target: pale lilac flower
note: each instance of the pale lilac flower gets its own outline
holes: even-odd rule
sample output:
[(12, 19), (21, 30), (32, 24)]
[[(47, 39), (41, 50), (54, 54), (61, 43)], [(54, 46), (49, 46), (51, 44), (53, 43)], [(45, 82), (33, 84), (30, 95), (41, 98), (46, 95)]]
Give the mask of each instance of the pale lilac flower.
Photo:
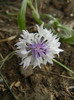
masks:
[(60, 52), (63, 52), (63, 50), (59, 48), (60, 45), (59, 38), (57, 38), (57, 35), (53, 35), (52, 31), (51, 30), (43, 29), (43, 25), (45, 24), (43, 24), (39, 27), (37, 24), (38, 33), (30, 33), (27, 31), (23, 30), (23, 34), (21, 34), (21, 37), (23, 38), (19, 38), (19, 43), (18, 41), (16, 45), (17, 45), (16, 55), (17, 54), (22, 60), (23, 61), (19, 64), (22, 65), (23, 63), (23, 68), (26, 68), (30, 66), (28, 65), (32, 65), (34, 69), (37, 65), (38, 66), (41, 68), (41, 64), (45, 64), (46, 66), (47, 62), (48, 62), (52, 64), (53, 64), (53, 63), (52, 59), (56, 57), (54, 56), (55, 54), (59, 55)]

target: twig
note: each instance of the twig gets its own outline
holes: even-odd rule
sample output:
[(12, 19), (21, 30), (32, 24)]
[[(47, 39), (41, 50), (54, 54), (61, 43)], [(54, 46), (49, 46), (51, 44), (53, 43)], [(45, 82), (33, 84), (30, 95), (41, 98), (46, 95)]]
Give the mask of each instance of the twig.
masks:
[(67, 78), (65, 79), (70, 79), (74, 80), (74, 77), (64, 76), (66, 75), (60, 75), (54, 72), (49, 71), (48, 70), (47, 75), (49, 75), (49, 73), (56, 75), (60, 77)]
[(2, 42), (10, 41), (16, 38), (18, 36), (16, 35), (10, 37), (9, 38), (3, 39), (0, 40), (0, 44)]

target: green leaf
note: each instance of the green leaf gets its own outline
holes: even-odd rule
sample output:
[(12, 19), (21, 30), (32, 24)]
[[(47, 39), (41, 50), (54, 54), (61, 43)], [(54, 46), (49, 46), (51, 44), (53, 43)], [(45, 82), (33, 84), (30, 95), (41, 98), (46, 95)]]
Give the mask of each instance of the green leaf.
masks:
[(36, 22), (40, 25), (42, 24), (42, 20), (37, 16), (39, 16), (37, 11), (35, 11), (37, 10), (33, 11), (32, 10), (33, 16)]
[(28, 0), (28, 4), (32, 11), (33, 16), (36, 22), (40, 25), (42, 24), (42, 19), (41, 21), (40, 16), (38, 12), (37, 4), (37, 0), (35, 0), (35, 8), (33, 5), (31, 1), (32, 0)]
[[(43, 17), (51, 19), (53, 22), (52, 24), (50, 21), (46, 24), (47, 29), (48, 28), (51, 28), (52, 29), (54, 34), (57, 34), (58, 37), (60, 37), (60, 40), (67, 43), (74, 45), (74, 32), (67, 27), (61, 24), (59, 19), (58, 19), (54, 17), (49, 14), (43, 14), (41, 15), (42, 19)], [(58, 34), (57, 31), (55, 31), (53, 27), (55, 26), (56, 28), (60, 28), (60, 32)]]
[(72, 37), (66, 39), (62, 38), (60, 39), (63, 41), (68, 43), (72, 45), (74, 45), (74, 35), (72, 35)]
[(18, 24), (21, 30), (25, 30), (26, 28), (26, 21), (25, 17), (27, 5), (27, 0), (23, 0), (22, 3), (20, 11), (18, 14)]

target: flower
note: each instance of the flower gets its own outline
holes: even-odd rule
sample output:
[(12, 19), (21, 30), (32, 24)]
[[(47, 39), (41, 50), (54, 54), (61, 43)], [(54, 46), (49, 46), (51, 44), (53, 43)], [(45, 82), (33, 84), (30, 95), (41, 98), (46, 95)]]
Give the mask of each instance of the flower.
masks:
[(57, 35), (53, 35), (52, 31), (51, 30), (43, 29), (43, 25), (45, 24), (43, 24), (39, 27), (37, 24), (38, 33), (30, 33), (27, 31), (23, 30), (23, 34), (19, 35), (23, 38), (19, 38), (19, 42), (16, 43), (17, 47), (16, 53), (22, 60), (23, 61), (19, 64), (22, 65), (23, 63), (23, 68), (26, 68), (30, 66), (28, 65), (32, 65), (34, 69), (37, 65), (38, 66), (41, 68), (41, 64), (45, 64), (45, 66), (47, 62), (51, 63), (52, 65), (53, 63), (52, 59), (56, 57), (54, 56), (55, 54), (59, 55), (60, 52), (63, 52), (63, 50), (59, 48), (60, 45), (59, 38), (57, 38)]

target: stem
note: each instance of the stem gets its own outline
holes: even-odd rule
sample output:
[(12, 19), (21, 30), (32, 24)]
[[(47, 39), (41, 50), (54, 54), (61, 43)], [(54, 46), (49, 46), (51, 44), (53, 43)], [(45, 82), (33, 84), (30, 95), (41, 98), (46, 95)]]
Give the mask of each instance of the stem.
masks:
[(48, 14), (42, 14), (41, 17), (46, 17), (52, 19), (54, 22), (56, 19), (56, 18)]
[(37, 4), (37, 0), (35, 0), (35, 7), (33, 6), (31, 0), (28, 0), (28, 4), (31, 9), (32, 9), (32, 13), (34, 18), (39, 25), (43, 24), (42, 23), (42, 19), (41, 21), (40, 16), (38, 12)]
[(15, 100), (17, 100), (14, 94), (10, 88), (4, 77), (1, 73), (0, 71), (0, 75), (4, 81), (6, 85), (11, 93)]
[(38, 11), (37, 4), (37, 0), (35, 0), (35, 7), (36, 11)]
[(2, 61), (2, 63), (0, 67), (0, 71), (5, 62), (9, 57), (15, 53), (15, 51), (13, 51), (7, 55)]
[[(14, 94), (10, 88), (4, 77), (1, 73), (1, 71), (0, 74), (0, 75), (4, 81), (6, 85), (11, 93), (15, 100), (17, 100)], [(2, 61), (2, 63), (0, 67), (0, 71), (1, 70), (1, 69), (5, 62), (9, 57), (15, 53), (15, 51), (12, 52), (5, 57)]]
[(31, 1), (29, 0), (28, 0), (28, 4), (32, 10), (36, 10), (35, 9), (33, 6)]
[(54, 59), (52, 59), (52, 60), (64, 68), (73, 74), (74, 74), (74, 71), (71, 70), (67, 67), (58, 61)]

